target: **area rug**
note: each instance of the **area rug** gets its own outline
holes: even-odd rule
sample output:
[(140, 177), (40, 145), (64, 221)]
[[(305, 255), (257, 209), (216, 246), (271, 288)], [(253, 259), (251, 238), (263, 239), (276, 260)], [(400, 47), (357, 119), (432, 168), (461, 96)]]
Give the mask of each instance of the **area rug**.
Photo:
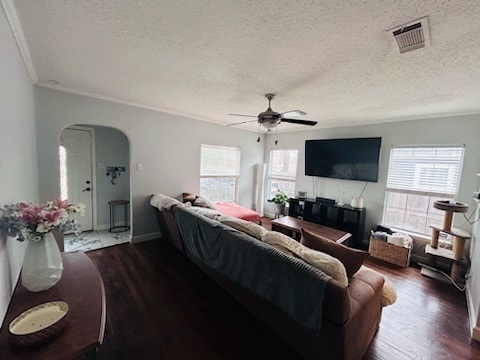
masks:
[(72, 252), (81, 251), (85, 252), (94, 250), (119, 244), (129, 242), (130, 240), (130, 232), (118, 233), (110, 233), (107, 231), (93, 231), (89, 232), (85, 232), (77, 234), (66, 235), (64, 241), (64, 252)]

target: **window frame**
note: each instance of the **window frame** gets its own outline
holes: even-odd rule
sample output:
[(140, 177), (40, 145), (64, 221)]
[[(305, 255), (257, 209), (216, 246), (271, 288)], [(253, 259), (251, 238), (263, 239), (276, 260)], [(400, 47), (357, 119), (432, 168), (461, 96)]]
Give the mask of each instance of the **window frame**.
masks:
[[(271, 149), (269, 159), (269, 167), (267, 183), (267, 190), (268, 188), (267, 196), (267, 200), (272, 198), (275, 195), (270, 192), (272, 180), (278, 180), (288, 182), (292, 182), (294, 186), (293, 193), (291, 197), (295, 197), (295, 193), (296, 183), (298, 171), (298, 153), (299, 153), (298, 149)], [(296, 157), (295, 176), (289, 177), (291, 176), (286, 176), (272, 175), (273, 163), (273, 154), (277, 151), (296, 151)]]
[[(216, 202), (230, 202), (228, 201), (238, 202), (238, 195), (239, 181), (241, 165), (241, 148), (238, 146), (231, 146), (208, 144), (202, 143), (200, 147), (200, 177), (199, 181), (200, 189), (200, 195), (215, 203)], [(207, 147), (232, 150), (233, 149), (238, 152), (238, 162), (236, 168), (237, 171), (235, 175), (217, 174), (219, 175), (202, 175), (202, 147)], [(216, 179), (214, 178), (221, 179), (234, 179), (234, 196), (233, 200), (225, 199), (220, 200), (216, 201), (210, 199), (201, 192), (202, 188), (202, 179)]]
[[(408, 203), (408, 195), (416, 195), (428, 197), (429, 205), (432, 201), (432, 198), (445, 199), (453, 199), (457, 198), (460, 186), (462, 170), (465, 156), (465, 144), (453, 144), (445, 145), (441, 145), (412, 145), (392, 146), (390, 150), (389, 159), (389, 165), (387, 171), (387, 175), (383, 210), (382, 215), (382, 225), (391, 228), (423, 237), (427, 237), (431, 235), (428, 231), (429, 224), (426, 224), (425, 228), (425, 232), (420, 232), (407, 226), (400, 227), (394, 225), (390, 225), (386, 222), (388, 206), (388, 198), (390, 193), (404, 194), (407, 196), (406, 201)], [(455, 190), (453, 194), (447, 191), (442, 192), (437, 189), (431, 190), (408, 189), (388, 186), (392, 160), (392, 154), (395, 149), (418, 149), (423, 148), (439, 149), (444, 148), (461, 149), (461, 153), (459, 161), (455, 166), (458, 164), (458, 174), (455, 186)], [(419, 170), (415, 169), (415, 174), (412, 179), (418, 184), (421, 180), (418, 174), (421, 170), (422, 166)], [(429, 206), (425, 212), (427, 220), (435, 210)], [(434, 168), (431, 163), (427, 163), (422, 168)], [(403, 209), (405, 215), (408, 209), (406, 203)], [(446, 165), (439, 163), (440, 168)], [(438, 157), (431, 161), (438, 161)], [(411, 164), (415, 164), (414, 159)]]

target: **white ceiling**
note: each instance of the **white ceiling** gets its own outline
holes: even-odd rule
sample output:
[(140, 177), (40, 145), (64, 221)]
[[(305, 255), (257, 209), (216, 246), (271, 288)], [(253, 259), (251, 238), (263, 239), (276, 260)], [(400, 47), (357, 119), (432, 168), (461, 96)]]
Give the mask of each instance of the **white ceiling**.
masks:
[[(213, 0), (69, 1), (61, 0), (39, 1), (20, 0), (13, 1), (33, 64), (34, 83), (107, 98), (219, 123), (236, 123), (243, 118), (228, 117), (228, 113), (256, 114), (266, 109), (265, 93), (272, 92), (278, 94), (271, 107), (278, 112), (299, 108), (309, 114), (301, 118), (319, 121), (317, 128), (413, 119), (480, 112), (480, 1), (464, 0), (391, 0), (281, 1)], [(400, 55), (393, 47), (387, 30), (425, 16), (429, 16), (432, 47)], [(312, 129), (282, 123), (278, 130)], [(248, 128), (257, 132), (259, 126), (253, 122)]]

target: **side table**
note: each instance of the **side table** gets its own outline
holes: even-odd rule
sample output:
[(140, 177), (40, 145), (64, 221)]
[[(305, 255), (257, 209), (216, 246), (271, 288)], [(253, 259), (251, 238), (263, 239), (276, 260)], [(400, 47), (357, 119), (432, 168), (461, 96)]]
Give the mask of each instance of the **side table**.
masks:
[[(46, 291), (38, 292), (31, 292), (24, 288), (19, 281), (13, 294), (0, 334), (0, 359), (19, 360), (33, 359), (38, 360), (76, 359), (81, 356), (95, 357), (97, 347), (101, 345), (103, 341), (105, 327), (106, 311), (105, 293), (103, 283), (97, 269), (88, 257), (82, 252), (62, 254), (64, 269), (61, 279), (56, 285)], [(8, 327), (11, 321), (22, 312), (34, 306), (47, 302), (56, 300), (66, 301), (69, 306), (69, 319), (67, 325), (63, 331), (50, 341), (31, 348), (18, 348), (11, 346), (8, 340), (9, 336)]]
[[(126, 231), (130, 229), (130, 227), (128, 224), (128, 209), (129, 201), (127, 200), (114, 200), (107, 202), (110, 206), (110, 225), (109, 232), (113, 233)], [(115, 226), (115, 206), (122, 206), (124, 207), (123, 212), (124, 217), (123, 221), (123, 225)]]

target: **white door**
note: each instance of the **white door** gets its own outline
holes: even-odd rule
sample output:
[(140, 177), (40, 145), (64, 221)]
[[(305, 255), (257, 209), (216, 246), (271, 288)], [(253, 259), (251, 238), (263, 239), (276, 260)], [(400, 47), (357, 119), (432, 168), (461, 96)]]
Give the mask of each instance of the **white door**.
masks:
[(81, 226), (81, 231), (93, 230), (93, 193), (92, 160), (92, 130), (88, 129), (84, 130), (76, 128), (72, 129), (67, 128), (62, 131), (61, 140), (62, 145), (66, 148), (67, 156), (67, 173), (68, 199), (73, 203), (83, 203), (85, 206), (85, 215), (75, 217)]

